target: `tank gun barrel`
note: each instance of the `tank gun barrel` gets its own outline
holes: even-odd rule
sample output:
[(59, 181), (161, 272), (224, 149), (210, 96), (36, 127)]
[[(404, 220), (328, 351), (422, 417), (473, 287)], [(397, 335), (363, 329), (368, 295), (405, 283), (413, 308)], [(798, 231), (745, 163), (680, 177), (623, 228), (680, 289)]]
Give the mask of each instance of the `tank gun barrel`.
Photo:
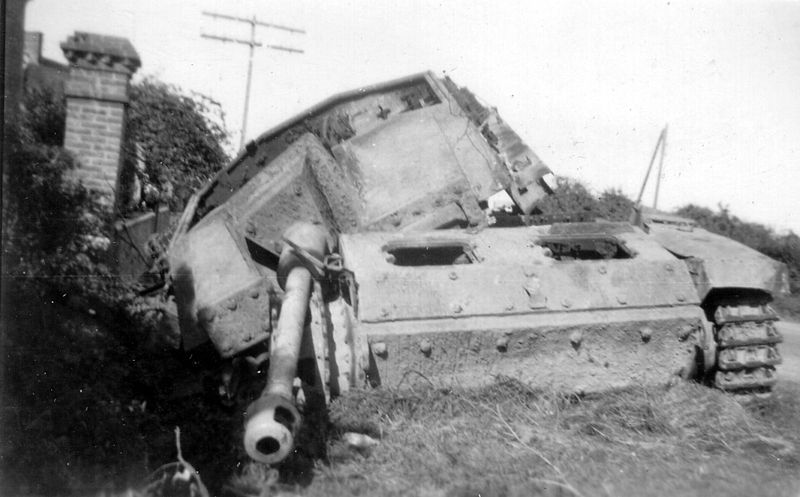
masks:
[(265, 463), (277, 463), (289, 455), (294, 447), (294, 438), (301, 424), (301, 416), (294, 404), (292, 390), (302, 343), (312, 284), (312, 273), (303, 263), (294, 247), (298, 247), (319, 259), (323, 258), (326, 246), (326, 235), (319, 227), (304, 223), (298, 223), (289, 228), (283, 237), (289, 242), (282, 251), (278, 271), (279, 282), (284, 291), (280, 315), (276, 329), (272, 336), (267, 383), (260, 397), (249, 406), (246, 414), (244, 444), (248, 455), (255, 460)]

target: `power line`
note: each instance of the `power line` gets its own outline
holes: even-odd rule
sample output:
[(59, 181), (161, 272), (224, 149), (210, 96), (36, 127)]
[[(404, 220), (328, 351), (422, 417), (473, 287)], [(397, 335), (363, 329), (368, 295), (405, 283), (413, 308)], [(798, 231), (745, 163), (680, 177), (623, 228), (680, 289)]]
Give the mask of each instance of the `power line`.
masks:
[(201, 14), (213, 18), (246, 23), (250, 25), (250, 36), (249, 40), (201, 33), (201, 37), (217, 41), (242, 44), (249, 46), (249, 55), (245, 97), (240, 144), (240, 149), (244, 147), (246, 132), (251, 84), (254, 48), (267, 48), (292, 53), (302, 54), (305, 51), (298, 49), (279, 45), (263, 44), (255, 40), (255, 27), (259, 26), (286, 31), (295, 34), (306, 34), (304, 30), (266, 22), (258, 20), (255, 16), (248, 18), (239, 17), (225, 14), (203, 11)]
[(256, 19), (255, 17), (251, 18), (245, 18), (223, 14), (203, 11), (202, 14), (210, 17), (249, 23), (254, 23), (261, 26), (288, 31), (294, 33), (303, 34), (307, 33), (304, 30), (285, 26), (276, 24), (263, 22)]

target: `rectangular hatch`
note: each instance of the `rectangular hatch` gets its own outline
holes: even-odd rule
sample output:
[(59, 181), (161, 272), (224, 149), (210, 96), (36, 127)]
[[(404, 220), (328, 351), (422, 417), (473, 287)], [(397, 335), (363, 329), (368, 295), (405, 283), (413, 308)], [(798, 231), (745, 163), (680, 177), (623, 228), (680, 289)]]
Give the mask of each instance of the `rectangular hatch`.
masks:
[(448, 240), (423, 240), (418, 242), (402, 241), (393, 242), (384, 246), (384, 250), (386, 261), (396, 266), (411, 267), (418, 266), (445, 266), (471, 264), (478, 261), (472, 248), (469, 244), (463, 242)]

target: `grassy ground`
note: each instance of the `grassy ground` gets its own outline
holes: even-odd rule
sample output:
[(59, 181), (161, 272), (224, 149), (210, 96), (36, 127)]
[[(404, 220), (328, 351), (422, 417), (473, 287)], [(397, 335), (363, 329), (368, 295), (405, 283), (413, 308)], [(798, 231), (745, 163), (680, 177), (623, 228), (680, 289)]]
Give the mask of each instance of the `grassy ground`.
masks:
[(12, 296), (10, 310), (16, 314), (15, 319), (5, 317), (2, 330), (4, 379), (0, 409), (0, 496), (91, 495), (116, 492), (129, 486), (136, 487), (156, 468), (176, 459), (173, 429), (180, 425), (184, 434), (184, 451), (205, 454), (201, 459), (203, 472), (211, 480), (225, 481), (236, 467), (238, 454), (235, 439), (239, 425), (236, 411), (223, 405), (202, 388), (202, 375), (187, 358), (176, 353), (171, 344), (150, 341), (149, 334), (123, 320), (109, 319), (67, 306), (57, 300), (20, 292)]
[[(571, 398), (531, 390), (511, 380), (500, 380), (495, 386), (479, 391), (465, 392), (453, 391), (352, 393), (334, 403), (331, 410), (331, 437), (328, 463), (317, 462), (310, 485), (274, 484), (272, 493), (289, 492), (305, 495), (424, 495), (439, 496), (608, 495), (796, 495), (800, 487), (800, 459), (794, 448), (800, 444), (800, 384), (783, 384), (775, 400), (762, 407), (746, 409), (722, 393), (694, 384), (684, 384), (665, 391), (626, 390), (592, 398)], [(350, 449), (337, 435), (349, 430), (365, 433), (379, 440), (378, 446), (365, 450)], [(239, 480), (239, 493), (253, 495), (262, 471), (246, 468), (248, 476)]]
[[(174, 428), (181, 427), (182, 454), (198, 471), (211, 495), (247, 497), (287, 494), (316, 495), (547, 496), (676, 495), (798, 495), (800, 485), (800, 383), (782, 382), (774, 399), (760, 408), (745, 408), (726, 395), (696, 384), (682, 384), (667, 390), (627, 390), (594, 397), (567, 397), (551, 392), (534, 391), (510, 379), (499, 378), (494, 386), (478, 391), (442, 390), (353, 392), (332, 402), (327, 421), (307, 424), (296, 455), (277, 470), (249, 463), (241, 447), (241, 410), (224, 406), (198, 384), (204, 370), (156, 343), (144, 347), (142, 335), (111, 327), (56, 305), (33, 308), (24, 328), (5, 330), (7, 379), (0, 450), (2, 495), (114, 495), (149, 496), (184, 495), (146, 484), (171, 473), (156, 469), (177, 459)], [(370, 448), (354, 449), (344, 441), (346, 432), (365, 433), (379, 442)]]

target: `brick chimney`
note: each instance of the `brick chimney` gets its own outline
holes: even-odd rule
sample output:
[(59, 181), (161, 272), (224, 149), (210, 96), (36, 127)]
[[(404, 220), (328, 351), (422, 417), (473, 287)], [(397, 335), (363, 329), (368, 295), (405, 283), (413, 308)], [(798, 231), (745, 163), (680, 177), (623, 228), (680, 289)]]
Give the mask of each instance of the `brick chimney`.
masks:
[(129, 81), (132, 75), (141, 65), (139, 57), (129, 40), (124, 38), (81, 32), (77, 32), (60, 45), (70, 65), (70, 75), (65, 87), (67, 110), (64, 146), (78, 158), (79, 166), (72, 174), (88, 188), (101, 193), (104, 200), (109, 206), (114, 206), (122, 157), (121, 150), (124, 134), (125, 116), (128, 100)]

